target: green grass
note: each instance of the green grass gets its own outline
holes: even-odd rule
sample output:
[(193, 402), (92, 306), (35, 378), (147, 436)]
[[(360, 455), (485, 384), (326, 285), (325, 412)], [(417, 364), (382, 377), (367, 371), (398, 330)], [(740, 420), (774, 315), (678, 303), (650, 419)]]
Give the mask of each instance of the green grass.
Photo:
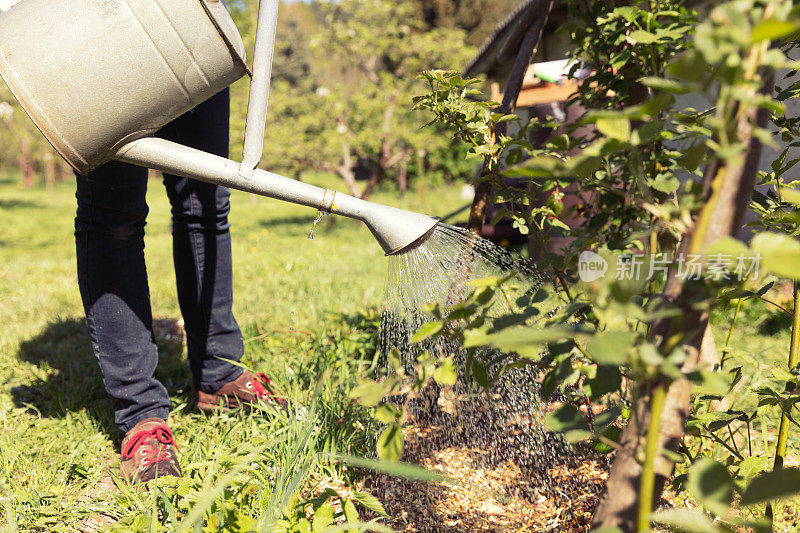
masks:
[[(738, 367), (743, 369), (742, 385), (731, 403), (731, 408), (750, 412), (756, 409), (758, 399), (752, 390), (765, 386), (778, 387), (779, 381), (772, 375), (772, 370), (777, 367), (785, 368), (787, 364), (791, 327), (791, 319), (776, 311), (775, 307), (757, 299), (744, 301), (730, 339), (729, 351), (725, 358), (724, 368), (728, 370)], [(763, 445), (765, 441), (769, 450), (766, 455), (772, 455), (779, 418), (778, 411), (757, 417), (755, 425), (758, 435), (759, 453), (764, 453)], [(727, 308), (716, 312), (713, 319), (715, 340), (719, 354), (723, 354), (733, 318), (736, 301)], [(795, 458), (793, 462), (797, 466), (797, 452), (800, 452), (800, 437), (790, 442), (792, 454)], [(768, 298), (776, 298), (778, 290), (768, 293)], [(762, 423), (765, 427), (766, 439), (762, 438)]]
[[(235, 308), (246, 342), (245, 364), (268, 373), (306, 413), (300, 419), (242, 414), (211, 416), (194, 413), (189, 406), (190, 380), (181, 341), (159, 329), (160, 364), (157, 375), (170, 391), (173, 408), (171, 423), (176, 435), (185, 476), (181, 482), (162, 480), (156, 490), (140, 493), (114, 484), (120, 435), (113, 426), (111, 411), (89, 343), (76, 281), (73, 233), (75, 202), (72, 182), (59, 184), (53, 192), (19, 189), (15, 176), (0, 177), (0, 453), (0, 531), (81, 531), (116, 519), (118, 531), (159, 531), (158, 519), (171, 530), (192, 530), (192, 524), (205, 520), (207, 531), (247, 531), (257, 525), (283, 530), (302, 527), (306, 516), (296, 490), (303, 487), (303, 496), (330, 486), (352, 500), (359, 477), (326, 459), (324, 454), (372, 455), (377, 427), (366, 411), (348, 400), (348, 392), (369, 372), (375, 358), (375, 314), (358, 314), (381, 304), (387, 266), (381, 250), (366, 228), (346, 218), (324, 217), (311, 241), (307, 237), (315, 213), (310, 209), (235, 192), (232, 201)], [(745, 366), (745, 385), (732, 408), (753, 408), (755, 399), (748, 389), (775, 382), (770, 369), (785, 362), (789, 341), (789, 323), (763, 301), (745, 303), (733, 334), (727, 367)], [(159, 180), (151, 180), (147, 199), (151, 209), (147, 227), (146, 252), (154, 317), (167, 327), (180, 318), (174, 286), (168, 201)], [(378, 192), (375, 200), (440, 216), (460, 206), (457, 186), (415, 192), (401, 202), (390, 192)], [(777, 415), (758, 418), (755, 454), (772, 453), (777, 425)], [(733, 309), (716, 312), (714, 332), (718, 350), (724, 346)], [(307, 504), (318, 509), (318, 529), (328, 516), (352, 509), (340, 502), (334, 509), (320, 500)], [(327, 187), (342, 188), (332, 176), (313, 175), (308, 180)], [(361, 521), (373, 516), (365, 508), (373, 505), (367, 496), (356, 494), (365, 505), (357, 505)], [(789, 464), (797, 465), (800, 439), (790, 439)], [(782, 523), (790, 523), (800, 504), (784, 506)]]
[[(381, 249), (360, 222), (326, 216), (312, 240), (307, 239), (314, 210), (234, 192), (232, 218), (235, 297), (234, 310), (246, 340), (245, 364), (266, 372), (308, 413), (291, 423), (282, 416), (233, 415), (207, 416), (193, 412), (188, 405), (190, 380), (181, 343), (173, 336), (159, 335), (160, 363), (157, 375), (172, 394), (172, 421), (187, 481), (144, 494), (108, 486), (118, 465), (119, 434), (113, 426), (111, 411), (88, 340), (76, 280), (73, 233), (75, 203), (73, 183), (58, 184), (53, 192), (20, 189), (14, 176), (0, 179), (0, 439), (0, 526), (12, 531), (82, 531), (105, 515), (122, 521), (119, 529), (153, 531), (151, 520), (157, 516), (174, 528), (195, 501), (211, 505), (203, 510), (213, 531), (225, 522), (231, 530), (252, 527), (249, 516), (257, 517), (262, 525), (300, 523), (305, 519), (296, 501), (295, 490), (319, 482), (346, 488), (354, 479), (319, 453), (371, 454), (376, 427), (364, 410), (352, 404), (346, 394), (368, 370), (374, 357), (374, 317), (358, 318), (358, 312), (381, 304), (387, 267)], [(159, 180), (149, 181), (146, 253), (154, 318), (168, 325), (180, 317), (174, 286), (168, 201)], [(415, 192), (403, 201), (379, 191), (374, 200), (433, 214), (443, 214), (460, 204), (457, 187)], [(333, 176), (309, 176), (314, 184), (342, 188)], [(193, 521), (204, 517), (188, 513)], [(248, 476), (236, 474), (246, 468)]]

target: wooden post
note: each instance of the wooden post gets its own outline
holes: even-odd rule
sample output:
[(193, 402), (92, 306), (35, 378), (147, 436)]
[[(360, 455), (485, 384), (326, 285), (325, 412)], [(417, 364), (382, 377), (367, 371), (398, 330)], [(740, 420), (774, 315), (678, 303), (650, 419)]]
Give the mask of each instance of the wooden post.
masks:
[[(531, 5), (521, 19), (518, 28), (529, 21), (534, 20), (525, 34), (518, 52), (504, 92), (502, 104), (497, 111), (504, 114), (511, 113), (515, 108), (527, 70), (539, 44), (546, 23), (553, 5), (553, 0), (539, 0)], [(473, 233), (480, 234), (483, 225), (491, 191), (491, 177), (485, 164), (476, 183), (476, 190), (470, 214), (468, 227)], [(494, 137), (498, 138), (507, 132), (507, 123), (500, 123), (495, 126)]]

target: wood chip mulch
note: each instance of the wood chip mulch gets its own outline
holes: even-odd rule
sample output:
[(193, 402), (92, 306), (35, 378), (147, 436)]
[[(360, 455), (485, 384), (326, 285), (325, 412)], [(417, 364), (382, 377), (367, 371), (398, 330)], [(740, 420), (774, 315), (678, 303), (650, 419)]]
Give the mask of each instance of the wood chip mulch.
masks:
[(456, 484), (415, 482), (384, 475), (375, 475), (368, 480), (367, 488), (381, 500), (391, 518), (388, 525), (401, 532), (480, 532), (509, 531), (532, 532), (588, 532), (591, 517), (605, 483), (608, 470), (607, 458), (588, 452), (578, 452), (568, 449), (559, 438), (542, 430), (539, 417), (530, 409), (498, 409), (484, 400), (456, 396), (443, 390), (437, 401), (437, 415), (415, 417), (406, 427), (403, 460), (440, 473), (454, 480)]

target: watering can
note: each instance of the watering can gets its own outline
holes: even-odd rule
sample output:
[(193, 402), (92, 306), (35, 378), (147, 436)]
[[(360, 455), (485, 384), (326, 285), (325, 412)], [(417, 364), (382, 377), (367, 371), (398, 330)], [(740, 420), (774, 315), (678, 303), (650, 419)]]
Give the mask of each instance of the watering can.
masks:
[[(402, 254), (424, 241), (439, 223), (437, 218), (370, 202), (308, 184), (256, 168), (262, 156), (279, 0), (260, 0), (252, 72), (248, 69), (242, 39), (221, 0), (24, 0), (0, 15), (0, 74), (34, 123), (58, 152), (78, 173), (87, 174), (107, 161), (116, 160), (298, 204), (365, 222), (387, 255)], [(242, 162), (237, 162), (152, 136), (163, 126), (247, 74), (251, 78)]]

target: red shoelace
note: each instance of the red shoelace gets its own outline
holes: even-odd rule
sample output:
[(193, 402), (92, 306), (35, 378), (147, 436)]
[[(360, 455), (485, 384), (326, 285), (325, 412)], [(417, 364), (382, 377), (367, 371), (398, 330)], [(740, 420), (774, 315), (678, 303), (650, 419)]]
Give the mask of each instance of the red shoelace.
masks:
[(165, 461), (173, 459), (172, 454), (167, 450), (167, 446), (171, 445), (177, 450), (173, 435), (168, 426), (164, 425), (160, 425), (150, 430), (145, 430), (137, 432), (128, 442), (122, 452), (122, 457), (131, 459), (140, 447), (155, 439), (162, 446), (147, 448), (143, 449), (141, 453), (144, 457), (142, 461), (142, 465), (147, 466), (161, 461)]
[(286, 400), (274, 394), (270, 388), (271, 384), (271, 381), (266, 374), (262, 372), (255, 373), (255, 379), (253, 382), (253, 387), (258, 397), (265, 400), (269, 398), (275, 401), (285, 409), (286, 407)]

